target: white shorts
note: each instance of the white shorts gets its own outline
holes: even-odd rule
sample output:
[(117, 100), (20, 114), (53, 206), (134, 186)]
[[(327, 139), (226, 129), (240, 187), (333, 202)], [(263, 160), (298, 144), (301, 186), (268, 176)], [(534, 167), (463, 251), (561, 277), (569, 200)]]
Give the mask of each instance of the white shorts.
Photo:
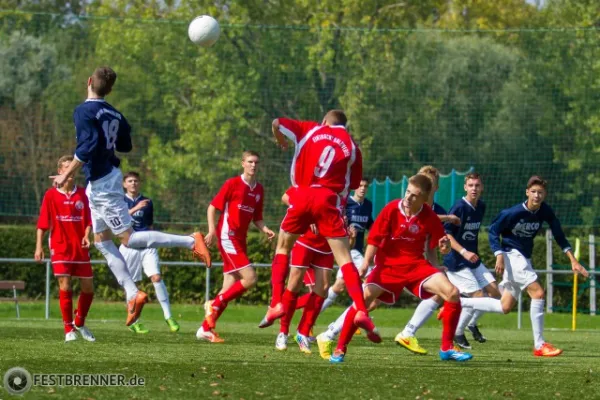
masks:
[(512, 249), (510, 252), (504, 253), (504, 258), (505, 268), (502, 281), (500, 284), (504, 289), (509, 291), (514, 298), (518, 299), (520, 292), (536, 281), (538, 277), (532, 266), (531, 260), (522, 255), (519, 251)]
[[(358, 270), (362, 265), (364, 261), (364, 256), (357, 250), (356, 249), (352, 249), (351, 251), (351, 255), (353, 263)], [(343, 275), (341, 269), (342, 268), (338, 268), (338, 271), (336, 275), (336, 279), (343, 279)], [(369, 267), (367, 273), (365, 277), (369, 275), (374, 267)]]
[(125, 260), (129, 271), (134, 282), (142, 281), (142, 268), (145, 275), (149, 277), (153, 275), (160, 274), (159, 258), (157, 249), (153, 248), (138, 249), (134, 249), (121, 245), (119, 249)]
[(122, 181), (123, 177), (120, 169), (114, 168), (109, 174), (95, 181), (89, 182), (86, 189), (86, 194), (89, 200), (93, 230), (94, 233), (99, 233), (110, 229), (114, 235), (118, 235), (128, 230), (132, 223), (127, 204), (124, 199), (124, 193), (122, 185)]
[(484, 264), (480, 263), (477, 268), (472, 269), (470, 268), (464, 268), (455, 272), (447, 271), (446, 274), (451, 283), (458, 288), (461, 294), (470, 294), (478, 291), (489, 285), (491, 283), (496, 281), (492, 273), (488, 271)]

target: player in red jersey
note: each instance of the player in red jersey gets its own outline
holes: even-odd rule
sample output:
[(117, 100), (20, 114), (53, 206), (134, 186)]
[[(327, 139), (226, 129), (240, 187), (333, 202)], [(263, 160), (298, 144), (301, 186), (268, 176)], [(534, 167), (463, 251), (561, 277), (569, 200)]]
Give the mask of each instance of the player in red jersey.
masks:
[[(84, 188), (75, 185), (72, 176), (59, 188), (52, 188), (47, 190), (44, 196), (37, 225), (35, 257), (36, 261), (42, 262), (44, 255), (42, 240), (45, 232), (50, 230), (49, 244), (51, 260), (54, 274), (58, 281), (59, 287), (59, 301), (64, 324), (65, 342), (69, 342), (77, 339), (77, 331), (87, 341), (95, 341), (95, 337), (85, 325), (85, 320), (91, 305), (94, 291), (93, 284), (93, 275), (89, 255), (91, 224), (90, 210), (87, 197)], [(79, 278), (81, 292), (79, 298), (74, 321), (73, 314), (73, 309), (71, 277)], [(58, 161), (58, 174), (63, 173), (73, 160), (73, 156), (63, 156)]]
[[(304, 309), (297, 333), (294, 338), (299, 347), (300, 351), (307, 354), (311, 354), (309, 336), (324, 303), (329, 285), (329, 278), (334, 262), (333, 255), (326, 239), (315, 231), (316, 227), (312, 226), (307, 232), (299, 237), (295, 243), (291, 252), (290, 271), (287, 287), (282, 297), (282, 303), (286, 312), (280, 320), (280, 331), (276, 340), (276, 350), (286, 350), (289, 332), (289, 327), (295, 311), (299, 307), (298, 303), (301, 301), (306, 303), (301, 305)], [(297, 189), (291, 188), (282, 196), (282, 201), (289, 206), (289, 198)], [(298, 296), (303, 283), (311, 288), (309, 293), (301, 297)]]
[(290, 205), (282, 222), (276, 252), (272, 266), (272, 301), (259, 327), (267, 327), (286, 313), (281, 301), (290, 252), (297, 237), (306, 232), (311, 224), (315, 224), (320, 234), (326, 238), (335, 258), (342, 271), (349, 295), (353, 299), (358, 310), (356, 317), (356, 324), (370, 333), (369, 337), (376, 341), (381, 341), (370, 318), (363, 298), (362, 285), (359, 274), (352, 261), (345, 224), (339, 207), (349, 194), (349, 190), (358, 188), (362, 177), (362, 156), (360, 150), (346, 130), (347, 117), (341, 110), (332, 110), (326, 114), (321, 125), (315, 122), (278, 118), (273, 121), (272, 128), (275, 137), (282, 149), (287, 149), (289, 140), (294, 142), (295, 150), (291, 168), (291, 184), (298, 189), (290, 198)]
[[(207, 212), (209, 231), (205, 238), (206, 244), (211, 247), (216, 240), (224, 264), (223, 269), (224, 274), (223, 287), (214, 300), (206, 305), (206, 316), (202, 325), (198, 330), (196, 336), (199, 340), (205, 340), (215, 343), (224, 342), (214, 330), (217, 321), (230, 301), (237, 299), (256, 284), (256, 274), (246, 254), (247, 231), (251, 222), (271, 240), (275, 237), (275, 233), (266, 226), (263, 220), (263, 211), (264, 193), (263, 186), (255, 180), (259, 162), (259, 154), (253, 151), (245, 151), (242, 156), (243, 175), (227, 180), (209, 206)], [(217, 224), (217, 211), (221, 213)]]
[[(375, 221), (369, 234), (363, 269), (365, 270), (375, 259), (375, 267), (367, 279), (365, 286), (365, 302), (371, 306), (377, 299), (385, 303), (394, 304), (404, 288), (423, 299), (439, 294), (445, 301), (445, 307), (440, 358), (444, 360), (467, 361), (473, 357), (469, 354), (453, 350), (453, 340), (461, 309), (459, 291), (450, 282), (442, 271), (432, 266), (423, 255), (427, 243), (428, 250), (438, 247), (443, 255), (450, 252), (450, 243), (440, 219), (426, 203), (433, 186), (431, 179), (425, 175), (418, 174), (410, 178), (404, 199), (394, 200), (384, 207)], [(330, 362), (335, 363), (343, 362), (347, 347), (357, 327), (353, 322), (356, 311), (352, 306), (347, 313), (336, 349), (330, 358)]]

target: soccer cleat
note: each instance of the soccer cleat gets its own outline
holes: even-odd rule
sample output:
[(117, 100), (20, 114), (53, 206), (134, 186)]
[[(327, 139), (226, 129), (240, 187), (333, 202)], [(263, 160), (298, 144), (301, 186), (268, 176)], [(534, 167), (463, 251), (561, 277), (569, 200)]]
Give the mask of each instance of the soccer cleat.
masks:
[(77, 335), (76, 331), (72, 331), (65, 334), (65, 343), (70, 342), (77, 340)]
[(285, 311), (282, 303), (277, 303), (274, 308), (269, 306), (267, 312), (265, 316), (261, 321), (258, 326), (260, 328), (265, 328), (270, 326), (278, 319), (282, 317), (285, 313)]
[(381, 337), (378, 332), (370, 317), (364, 312), (358, 311), (354, 319), (354, 323), (360, 328), (366, 331), (367, 335), (367, 338), (371, 341), (375, 343), (379, 343), (382, 341)]
[(128, 302), (128, 312), (126, 322), (126, 326), (130, 326), (137, 320), (138, 320), (141, 314), (144, 304), (148, 302), (148, 298), (146, 293), (142, 291), (138, 291), (135, 297)]
[(214, 308), (213, 307), (213, 301), (212, 301), (205, 303), (205, 320), (210, 328), (214, 329), (216, 325), (218, 313), (218, 309)]
[(480, 343), (485, 343), (487, 340), (482, 334), (479, 330), (477, 325), (473, 325), (475, 326), (469, 326), (467, 327), (470, 331), (472, 333), (473, 337), (474, 340)]
[(334, 349), (334, 341), (329, 338), (325, 333), (321, 333), (316, 338), (320, 356), (326, 360), (330, 359)]
[(165, 321), (169, 327), (170, 331), (170, 332), (175, 333), (179, 331), (180, 329), (180, 325), (176, 322), (178, 321), (174, 320), (172, 317), (167, 319)]
[(454, 349), (449, 349), (451, 350), (444, 351), (440, 350), (439, 353), (440, 359), (443, 361), (453, 361), (462, 362), (467, 361), (473, 358), (473, 357), (470, 353), (458, 351)]
[(559, 356), (564, 351), (555, 347), (552, 344), (548, 343), (544, 343), (540, 349), (534, 349), (534, 353), (533, 351), (534, 356), (539, 357), (554, 357)]
[(330, 357), (329, 359), (330, 363), (338, 364), (339, 363), (343, 363), (344, 361), (345, 353), (344, 353), (340, 351), (336, 350)]
[(148, 329), (144, 327), (144, 325), (138, 322), (136, 322), (129, 326), (129, 329), (133, 332), (137, 334), (145, 334), (149, 333), (149, 330)]
[(191, 235), (194, 239), (193, 254), (199, 259), (205, 263), (207, 268), (211, 268), (212, 266), (211, 256), (209, 251), (206, 245), (203, 234), (199, 232), (196, 232)]
[(212, 328), (208, 331), (204, 331), (204, 330), (201, 325), (196, 334), (196, 338), (199, 340), (203, 340), (208, 341), (212, 343), (224, 343), (224, 341)]
[(315, 338), (313, 330), (311, 327), (308, 338), (308, 342), (311, 343), (311, 344), (316, 342), (316, 336)]
[(454, 340), (455, 343), (461, 348), (466, 349), (470, 349), (472, 348), (465, 335), (455, 335)]
[(427, 354), (427, 350), (420, 346), (416, 337), (415, 336), (407, 337), (402, 336), (402, 333), (398, 333), (394, 339), (397, 344), (402, 346), (414, 353), (419, 354)]
[(354, 334), (357, 335), (361, 335), (361, 331), (360, 328), (357, 328)]
[(306, 354), (312, 354), (312, 352), (310, 349), (310, 344), (308, 340), (308, 337), (299, 333), (298, 332), (295, 336), (295, 340), (299, 347), (300, 351)]
[(381, 343), (382, 341), (382, 339), (376, 327), (371, 331), (367, 331), (367, 335), (366, 335), (369, 340), (374, 343)]
[(276, 340), (275, 346), (276, 350), (283, 351), (287, 350), (288, 336), (288, 335), (282, 332), (280, 332), (277, 337)]
[(96, 340), (94, 336), (90, 330), (85, 326), (77, 327), (79, 326), (74, 325), (75, 329), (77, 330), (84, 340), (91, 342), (95, 342)]

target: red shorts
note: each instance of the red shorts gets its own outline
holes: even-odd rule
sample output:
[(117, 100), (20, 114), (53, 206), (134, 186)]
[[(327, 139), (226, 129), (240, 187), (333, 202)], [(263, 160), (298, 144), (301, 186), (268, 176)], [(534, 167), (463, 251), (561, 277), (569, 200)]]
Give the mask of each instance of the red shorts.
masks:
[(217, 243), (223, 262), (223, 273), (226, 274), (234, 272), (250, 266), (252, 265), (246, 254), (246, 241), (236, 240), (231, 238), (229, 239), (218, 239)]
[(53, 270), (54, 276), (68, 276), (80, 278), (93, 278), (93, 273), (92, 268), (90, 262), (82, 261), (84, 262), (58, 262), (52, 263)]
[(281, 224), (281, 229), (288, 233), (297, 234), (304, 234), (309, 228), (311, 224), (316, 224), (320, 235), (327, 238), (345, 237), (347, 234), (342, 214), (338, 207), (340, 200), (339, 196), (329, 189), (320, 187), (302, 187), (293, 192), (290, 198), (290, 205)]
[(379, 287), (385, 291), (379, 296), (379, 300), (387, 304), (394, 304), (402, 292), (404, 287), (416, 296), (422, 299), (430, 298), (434, 295), (423, 290), (422, 285), (427, 279), (436, 274), (442, 272), (434, 267), (426, 260), (421, 260), (408, 265), (388, 266), (383, 266), (379, 265), (374, 268), (368, 277), (365, 285), (374, 285)]
[(314, 268), (333, 270), (334, 258), (332, 253), (326, 254), (304, 246), (296, 242), (292, 250), (290, 260), (290, 267), (302, 268), (306, 269), (304, 276), (304, 282), (305, 286), (311, 286), (315, 285), (315, 277)]

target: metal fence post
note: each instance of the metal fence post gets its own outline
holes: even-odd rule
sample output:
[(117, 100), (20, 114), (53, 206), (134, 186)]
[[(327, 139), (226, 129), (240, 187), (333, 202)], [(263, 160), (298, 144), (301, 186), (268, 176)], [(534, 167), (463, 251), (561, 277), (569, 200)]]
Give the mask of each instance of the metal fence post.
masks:
[(45, 309), (45, 319), (48, 320), (50, 315), (50, 309), (49, 311), (50, 303), (50, 288), (51, 270), (51, 265), (50, 261), (46, 261), (46, 288)]
[(211, 272), (210, 268), (206, 268), (206, 272), (205, 293), (205, 302), (210, 300), (210, 274), (211, 276), (210, 270)]
[(522, 292), (519, 293), (518, 302), (518, 315), (517, 313), (518, 319), (518, 326), (517, 326), (519, 330), (522, 328)]
[(547, 272), (546, 281), (546, 313), (552, 313), (553, 303), (553, 282), (552, 267), (553, 263), (552, 242), (552, 235), (550, 229), (546, 229), (546, 268)]
[(596, 315), (596, 277), (593, 273), (595, 270), (596, 248), (595, 247), (595, 235), (591, 234), (589, 236), (589, 269), (591, 273), (590, 280), (590, 315)]

